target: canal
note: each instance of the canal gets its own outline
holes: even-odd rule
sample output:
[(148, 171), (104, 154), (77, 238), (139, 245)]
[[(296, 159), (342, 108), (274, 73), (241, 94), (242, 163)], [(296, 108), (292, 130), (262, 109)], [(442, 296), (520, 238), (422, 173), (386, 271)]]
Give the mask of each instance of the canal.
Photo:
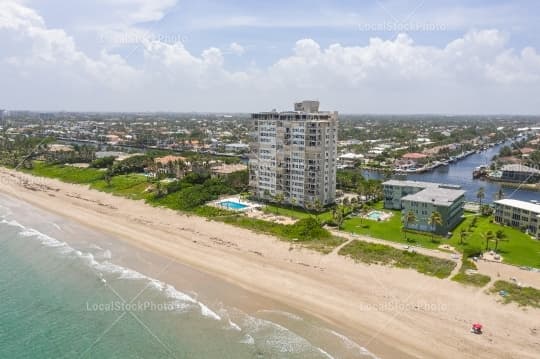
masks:
[[(472, 173), (474, 168), (482, 165), (489, 165), (493, 156), (497, 155), (501, 147), (505, 145), (510, 145), (511, 141), (506, 143), (494, 146), (483, 152), (474, 154), (457, 162), (444, 167), (440, 167), (430, 172), (418, 174), (407, 174), (406, 179), (411, 180), (433, 182), (460, 185), (466, 192), (466, 199), (469, 201), (477, 201), (476, 195), (480, 187), (484, 187), (485, 195), (483, 202), (489, 203), (493, 202), (498, 191), (502, 187), (505, 198), (511, 198), (525, 201), (536, 200), (540, 201), (540, 192), (502, 186), (500, 183), (487, 181), (482, 179), (472, 179)], [(366, 178), (380, 179), (384, 176), (380, 173), (366, 170), (362, 172)]]

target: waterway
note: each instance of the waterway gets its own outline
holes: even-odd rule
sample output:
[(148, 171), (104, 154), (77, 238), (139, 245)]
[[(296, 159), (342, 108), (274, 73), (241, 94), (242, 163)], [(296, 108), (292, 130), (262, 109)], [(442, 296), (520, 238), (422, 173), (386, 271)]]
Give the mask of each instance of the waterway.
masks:
[[(497, 145), (486, 150), (480, 153), (476, 153), (456, 162), (444, 167), (440, 167), (430, 172), (415, 174), (407, 174), (406, 179), (411, 180), (444, 183), (449, 184), (460, 185), (466, 192), (466, 199), (469, 201), (477, 201), (476, 195), (480, 187), (483, 187), (485, 191), (485, 197), (483, 201), (487, 203), (493, 202), (500, 188), (502, 187), (505, 198), (511, 198), (525, 201), (536, 200), (540, 201), (540, 192), (517, 188), (506, 187), (496, 182), (492, 182), (482, 179), (473, 179), (472, 175), (474, 168), (483, 165), (489, 165), (493, 157), (499, 153), (501, 147), (505, 145), (511, 145), (511, 140), (503, 144)], [(382, 179), (383, 174), (377, 172), (365, 170), (363, 174), (366, 178)]]

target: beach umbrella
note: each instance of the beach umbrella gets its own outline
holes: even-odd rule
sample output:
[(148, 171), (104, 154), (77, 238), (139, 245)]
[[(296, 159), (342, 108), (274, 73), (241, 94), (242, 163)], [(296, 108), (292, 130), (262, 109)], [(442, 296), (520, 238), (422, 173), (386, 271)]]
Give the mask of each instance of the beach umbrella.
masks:
[(472, 330), (471, 331), (476, 334), (481, 334), (482, 332), (482, 325), (478, 323), (474, 323), (472, 326)]

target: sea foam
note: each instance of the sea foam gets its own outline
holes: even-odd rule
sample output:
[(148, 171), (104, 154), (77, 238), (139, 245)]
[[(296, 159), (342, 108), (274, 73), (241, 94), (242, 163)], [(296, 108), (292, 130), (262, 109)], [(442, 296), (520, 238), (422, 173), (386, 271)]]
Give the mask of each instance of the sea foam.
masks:
[(357, 351), (361, 354), (366, 356), (370, 356), (374, 359), (379, 359), (374, 354), (370, 352), (365, 348), (360, 345), (344, 335), (330, 329), (328, 329), (328, 333), (329, 332), (340, 339), (344, 344), (347, 348), (356, 350)]
[[(149, 282), (148, 287), (163, 292), (168, 298), (177, 302), (176, 308), (180, 309), (184, 309), (188, 306), (182, 305), (182, 303), (195, 305), (199, 307), (201, 315), (220, 322), (222, 318), (205, 304), (178, 290), (174, 286), (162, 282), (156, 279), (145, 275), (137, 271), (106, 261), (101, 262), (97, 261), (92, 253), (81, 252), (68, 245), (67, 243), (47, 235), (33, 228), (29, 228), (14, 220), (10, 220), (2, 219), (1, 223), (21, 229), (18, 234), (23, 237), (38, 239), (42, 245), (57, 249), (60, 254), (73, 254), (89, 267), (101, 273), (101, 272), (118, 275), (117, 279), (130, 280), (145, 280)], [(106, 251), (105, 255), (111, 256), (110, 251)]]

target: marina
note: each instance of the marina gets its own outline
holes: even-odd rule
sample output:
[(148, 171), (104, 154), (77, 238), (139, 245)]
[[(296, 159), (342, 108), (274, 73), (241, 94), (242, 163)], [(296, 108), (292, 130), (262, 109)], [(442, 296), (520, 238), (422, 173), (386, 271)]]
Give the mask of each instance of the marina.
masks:
[[(472, 202), (477, 201), (476, 195), (479, 189), (483, 186), (485, 193), (484, 203), (492, 203), (501, 189), (505, 198), (511, 198), (525, 201), (540, 200), (540, 193), (536, 191), (526, 189), (519, 186), (511, 186), (498, 182), (493, 182), (478, 178), (473, 178), (473, 172), (479, 167), (488, 168), (493, 157), (498, 154), (501, 148), (506, 145), (510, 145), (513, 141), (505, 141), (480, 152), (475, 151), (462, 158), (447, 165), (440, 165), (430, 171), (414, 172), (403, 172), (399, 173), (400, 179), (404, 176), (410, 180), (443, 183), (457, 185), (461, 186), (466, 192), (466, 200)], [(370, 170), (363, 170), (362, 173), (367, 179), (383, 179), (385, 174)]]

